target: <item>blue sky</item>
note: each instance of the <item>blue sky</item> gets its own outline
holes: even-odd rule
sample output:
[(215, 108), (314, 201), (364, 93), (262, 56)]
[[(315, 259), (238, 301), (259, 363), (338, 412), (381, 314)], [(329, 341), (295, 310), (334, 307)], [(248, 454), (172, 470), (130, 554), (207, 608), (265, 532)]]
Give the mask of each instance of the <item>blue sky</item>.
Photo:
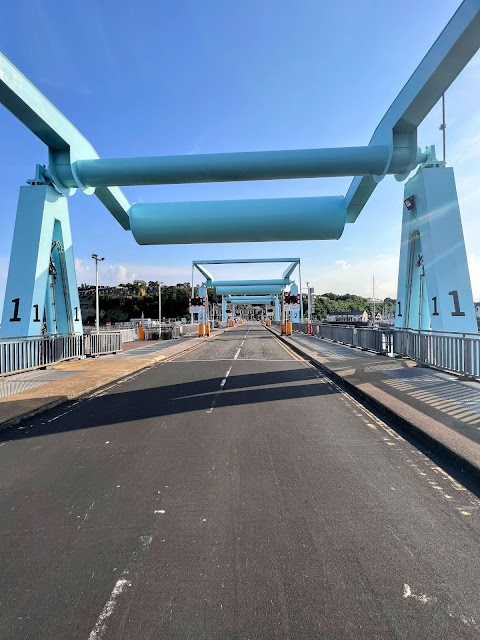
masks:
[[(87, 137), (102, 157), (117, 157), (367, 145), (377, 123), (458, 6), (459, 0), (404, 0), (401, 4), (376, 0), (338, 0), (334, 4), (315, 0), (226, 0), (152, 0), (67, 3), (56, 0), (41, 3), (21, 0), (3, 5), (0, 26), (0, 49)], [(377, 296), (396, 295), (403, 186), (388, 176), (380, 185), (354, 226), (348, 224), (340, 241), (150, 247), (139, 247), (94, 197), (78, 193), (69, 202), (79, 283), (94, 281), (93, 251), (107, 258), (101, 267), (101, 281), (112, 284), (136, 278), (161, 280), (169, 284), (189, 280), (192, 259), (289, 256), (302, 258), (303, 280), (311, 280), (317, 292), (371, 294), (372, 275), (376, 276)], [(478, 53), (447, 93), (447, 161), (455, 168), (475, 300), (480, 298), (480, 224), (477, 213), (480, 196), (480, 58)], [(47, 162), (46, 148), (7, 111), (0, 106), (0, 225), (0, 306), (3, 298), (19, 186), (34, 175), (35, 164)], [(124, 188), (130, 202), (145, 202), (345, 194), (350, 178)], [(441, 156), (440, 108), (438, 104), (419, 130), (419, 145), (436, 144)], [(279, 267), (221, 268), (214, 270), (217, 277), (279, 276)]]

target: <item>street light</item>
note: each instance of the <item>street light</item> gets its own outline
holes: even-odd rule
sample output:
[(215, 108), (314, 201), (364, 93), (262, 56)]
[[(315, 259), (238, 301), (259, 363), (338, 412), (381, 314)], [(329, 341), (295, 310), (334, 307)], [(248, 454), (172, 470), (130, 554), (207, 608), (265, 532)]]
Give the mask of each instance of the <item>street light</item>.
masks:
[(92, 254), (91, 258), (95, 260), (96, 268), (96, 333), (99, 334), (99, 291), (98, 270), (98, 263), (104, 260), (104, 257), (100, 258), (99, 259), (98, 254)]
[[(310, 288), (310, 282), (308, 281), (306, 282), (307, 294), (307, 316), (308, 324), (311, 324), (312, 320), (312, 295), (314, 292), (314, 287)], [(303, 306), (303, 298), (302, 300), (302, 308)]]
[(159, 282), (159, 339), (161, 339), (161, 332), (162, 316), (161, 297), (161, 290), (162, 286), (164, 283), (163, 282)]

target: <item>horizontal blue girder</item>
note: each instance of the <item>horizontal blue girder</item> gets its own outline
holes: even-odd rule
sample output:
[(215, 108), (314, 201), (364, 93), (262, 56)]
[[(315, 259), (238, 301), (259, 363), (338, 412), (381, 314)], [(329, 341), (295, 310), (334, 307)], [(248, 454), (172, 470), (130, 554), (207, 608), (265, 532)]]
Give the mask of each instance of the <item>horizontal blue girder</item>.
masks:
[[(80, 160), (74, 164), (75, 172), (83, 186), (90, 187), (216, 182), (331, 177), (380, 174), (387, 170), (389, 159), (389, 148), (386, 144), (377, 146), (315, 149), (226, 153), (177, 156)], [(413, 168), (408, 150), (400, 149), (395, 151), (387, 173), (400, 173)], [(67, 165), (57, 168), (57, 175), (64, 186), (75, 187), (77, 181)]]
[(301, 263), (299, 258), (240, 258), (238, 259), (222, 259), (202, 260), (192, 261), (192, 266), (205, 265), (237, 264), (245, 264), (268, 263), (278, 263), (289, 262), (297, 264)]
[(269, 304), (274, 303), (274, 296), (248, 296), (240, 297), (232, 296), (226, 301), (230, 303), (238, 305), (241, 304)]
[(193, 202), (176, 202), (155, 204), (141, 203), (132, 205), (129, 212), (131, 229), (136, 241), (141, 245), (152, 244), (184, 244), (250, 242), (336, 239), (342, 235), (345, 223), (346, 211), (343, 196), (328, 196), (326, 197), (241, 200)]
[(207, 285), (211, 287), (224, 287), (247, 286), (270, 286), (274, 285), (279, 286), (285, 286), (291, 284), (291, 282), (288, 278), (284, 279), (280, 279), (258, 280), (214, 280), (206, 282)]
[(217, 295), (270, 295), (280, 293), (283, 287), (282, 285), (275, 285), (265, 286), (257, 285), (255, 286), (234, 286), (217, 287), (216, 290)]

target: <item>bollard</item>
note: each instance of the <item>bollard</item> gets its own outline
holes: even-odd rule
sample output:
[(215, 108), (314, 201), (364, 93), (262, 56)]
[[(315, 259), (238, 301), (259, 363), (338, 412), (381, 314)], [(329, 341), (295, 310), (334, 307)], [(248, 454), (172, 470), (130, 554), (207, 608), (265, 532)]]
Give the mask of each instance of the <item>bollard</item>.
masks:
[(198, 328), (198, 335), (199, 337), (203, 337), (205, 333), (205, 328), (203, 323), (199, 323)]
[(285, 330), (286, 335), (292, 335), (292, 322), (287, 320)]

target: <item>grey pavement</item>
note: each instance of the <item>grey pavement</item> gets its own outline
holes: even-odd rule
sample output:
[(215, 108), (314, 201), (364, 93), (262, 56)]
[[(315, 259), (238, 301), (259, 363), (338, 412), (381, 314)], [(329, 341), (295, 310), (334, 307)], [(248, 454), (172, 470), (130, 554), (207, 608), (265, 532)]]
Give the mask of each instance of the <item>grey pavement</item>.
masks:
[[(71, 405), (56, 407), (0, 433), (0, 507), (2, 542), (0, 549), (0, 637), (4, 640), (31, 638), (37, 640), (216, 639), (471, 639), (480, 637), (478, 599), (480, 524), (478, 498), (428, 457), (260, 325), (248, 325), (231, 330), (187, 352), (132, 375)], [(373, 363), (376, 359), (361, 355), (359, 359)]]

